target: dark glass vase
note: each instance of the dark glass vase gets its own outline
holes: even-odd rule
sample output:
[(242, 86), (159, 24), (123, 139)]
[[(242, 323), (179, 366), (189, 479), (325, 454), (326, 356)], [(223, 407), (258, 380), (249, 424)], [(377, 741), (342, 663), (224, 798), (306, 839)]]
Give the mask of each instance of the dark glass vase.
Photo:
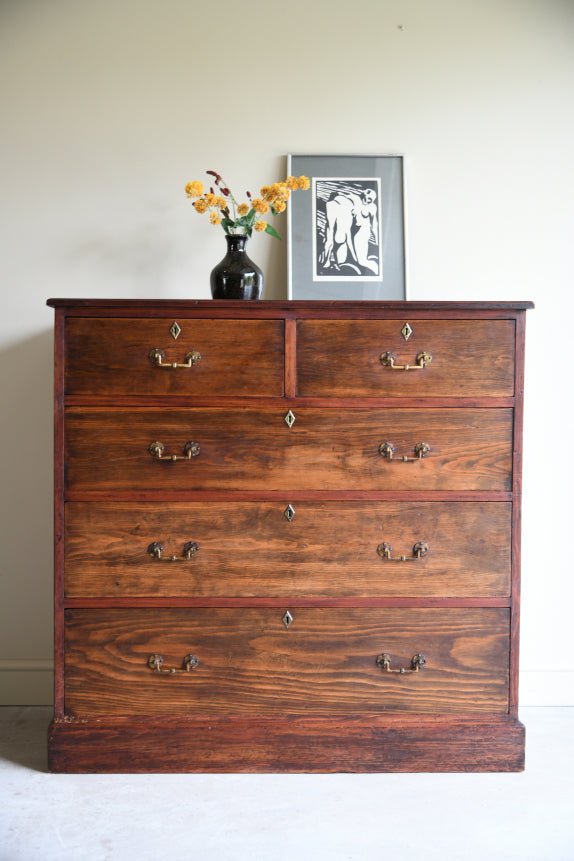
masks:
[(226, 235), (228, 249), (226, 255), (211, 273), (210, 279), (211, 291), (213, 299), (233, 300), (258, 300), (261, 296), (263, 285), (263, 275), (261, 271), (250, 259), (246, 253), (245, 248), (248, 236), (240, 235)]

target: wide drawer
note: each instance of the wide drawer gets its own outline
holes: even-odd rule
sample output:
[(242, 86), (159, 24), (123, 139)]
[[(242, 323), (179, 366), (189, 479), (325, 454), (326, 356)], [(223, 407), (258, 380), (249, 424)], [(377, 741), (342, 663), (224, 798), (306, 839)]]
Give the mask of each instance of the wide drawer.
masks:
[[(454, 609), (292, 609), (292, 624), (287, 628), (282, 620), (285, 609), (185, 609), (68, 609), (65, 614), (65, 706), (67, 715), (140, 714), (158, 715), (289, 714), (374, 714), (388, 712), (508, 712), (509, 610), (500, 608)], [(403, 675), (384, 668), (407, 670)]]
[(509, 409), (332, 409), (294, 408), (294, 425), (287, 426), (285, 409), (107, 409), (74, 407), (66, 409), (66, 493), (88, 491), (179, 491), (203, 489), (301, 490), (511, 490), (513, 411)]
[[(65, 392), (70, 395), (134, 395), (142, 397), (153, 395), (231, 396), (282, 396), (284, 389), (284, 324), (282, 320), (174, 319), (150, 318), (78, 318), (68, 318), (66, 325)], [(181, 330), (176, 339), (169, 332), (175, 321)], [(183, 367), (168, 367), (174, 363)]]
[(280, 502), (225, 501), (144, 503), (140, 502), (70, 502), (66, 504), (65, 595), (71, 597), (150, 596), (154, 597), (293, 596), (432, 596), (437, 597), (508, 596), (510, 592), (511, 552), (511, 504), (502, 502), (330, 502), (295, 501), (291, 506), (288, 498)]
[[(402, 332), (406, 318), (389, 320), (300, 320), (297, 329), (297, 394), (303, 396), (348, 397), (404, 396), (487, 397), (514, 396), (514, 380), (515, 323), (511, 320), (408, 320), (412, 333), (406, 342)], [(423, 354), (430, 356), (422, 368), (416, 368), (417, 360)], [(394, 367), (384, 357), (386, 353), (394, 355)], [(407, 364), (410, 370), (399, 369)]]

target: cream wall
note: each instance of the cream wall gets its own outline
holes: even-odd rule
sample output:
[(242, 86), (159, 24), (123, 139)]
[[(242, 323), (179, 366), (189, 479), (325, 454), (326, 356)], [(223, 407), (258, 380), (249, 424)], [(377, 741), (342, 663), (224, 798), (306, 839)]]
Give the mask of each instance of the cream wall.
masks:
[[(179, 0), (5, 0), (0, 4), (1, 192), (2, 196), (0, 362), (1, 395), (0, 702), (41, 703), (50, 701), (51, 609), (51, 405), (52, 313), (44, 304), (49, 296), (98, 297), (208, 298), (208, 274), (224, 252), (222, 234), (193, 212), (182, 191), (185, 181), (219, 169), (234, 188), (255, 187), (284, 176), (286, 152), (405, 153), (407, 172), (409, 298), (418, 299), (535, 300), (537, 307), (528, 317), (523, 590), (522, 701), (531, 704), (574, 704), (574, 686), (571, 668), (570, 433), (574, 195), (572, 144), (574, 137), (574, 2), (559, 0), (332, 0), (327, 4), (292, 0), (288, 3)], [(266, 299), (286, 296), (286, 243), (257, 235), (249, 251), (266, 272)]]

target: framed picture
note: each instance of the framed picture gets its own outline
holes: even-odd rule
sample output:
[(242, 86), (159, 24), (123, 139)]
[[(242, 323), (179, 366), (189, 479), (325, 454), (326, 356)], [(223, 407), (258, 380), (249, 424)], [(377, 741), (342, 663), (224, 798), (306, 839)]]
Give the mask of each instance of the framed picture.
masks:
[(311, 179), (309, 192), (294, 194), (290, 200), (288, 231), (288, 295), (290, 299), (361, 300), (406, 300), (404, 174), (403, 155), (333, 155), (289, 154), (288, 159), (288, 174), (297, 176), (304, 175)]

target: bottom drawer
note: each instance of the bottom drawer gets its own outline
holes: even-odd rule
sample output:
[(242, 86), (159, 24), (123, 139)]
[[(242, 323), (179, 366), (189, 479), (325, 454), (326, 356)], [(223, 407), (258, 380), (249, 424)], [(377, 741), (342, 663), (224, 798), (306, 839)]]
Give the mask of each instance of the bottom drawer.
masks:
[[(115, 609), (70, 609), (65, 612), (65, 707), (67, 715), (335, 715), (381, 714), (387, 712), (479, 712), (502, 713), (508, 712), (509, 610), (505, 608), (426, 608), (422, 609), (292, 608), (290, 626), (283, 624), (284, 609), (255, 608)], [(188, 670), (184, 669), (184, 659), (191, 654), (198, 660)], [(421, 654), (425, 660), (412, 672), (412, 657)], [(388, 672), (403, 667), (404, 673)]]

